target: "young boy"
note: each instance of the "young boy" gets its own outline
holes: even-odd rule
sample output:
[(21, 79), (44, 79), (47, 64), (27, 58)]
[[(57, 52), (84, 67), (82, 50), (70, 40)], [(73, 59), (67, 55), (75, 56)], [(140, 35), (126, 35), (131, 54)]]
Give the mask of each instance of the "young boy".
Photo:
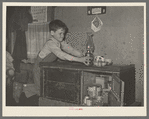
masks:
[(68, 29), (66, 25), (62, 21), (58, 20), (54, 20), (50, 22), (49, 26), (49, 30), (51, 35), (50, 39), (46, 42), (44, 46), (39, 53), (36, 60), (33, 72), (34, 72), (34, 86), (32, 85), (26, 85), (26, 87), (24, 87), (24, 91), (27, 97), (29, 97), (36, 94), (39, 95), (40, 95), (40, 72), (39, 63), (42, 61), (52, 62), (56, 60), (58, 58), (64, 60), (72, 61), (81, 62), (85, 64), (92, 59), (89, 57), (84, 57), (83, 54), (78, 51), (72, 47), (64, 41), (65, 34), (66, 34)]

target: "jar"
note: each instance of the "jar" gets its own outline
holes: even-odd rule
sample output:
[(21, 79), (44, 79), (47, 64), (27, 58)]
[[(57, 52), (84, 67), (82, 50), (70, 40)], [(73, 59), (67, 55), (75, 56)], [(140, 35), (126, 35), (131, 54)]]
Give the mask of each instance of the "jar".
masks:
[(94, 87), (88, 87), (88, 93), (89, 97), (93, 98), (96, 97), (96, 86), (92, 86)]
[(96, 97), (101, 96), (102, 96), (102, 85), (99, 86), (98, 85), (96, 89), (97, 91)]
[(89, 106), (93, 105), (92, 104), (92, 100), (91, 99), (87, 99), (86, 101), (86, 105)]

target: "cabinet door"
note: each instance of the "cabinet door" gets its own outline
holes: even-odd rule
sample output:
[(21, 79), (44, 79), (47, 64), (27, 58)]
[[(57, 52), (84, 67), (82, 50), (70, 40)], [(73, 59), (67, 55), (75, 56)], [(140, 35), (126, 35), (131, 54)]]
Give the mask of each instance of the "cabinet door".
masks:
[(116, 74), (113, 74), (112, 76), (111, 89), (109, 93), (109, 105), (112, 106), (123, 106), (124, 100), (124, 82), (121, 80), (120, 79)]
[(66, 102), (77, 103), (77, 104), (80, 103), (80, 73), (77, 71), (62, 69), (44, 69), (45, 73), (44, 88), (44, 96), (42, 97), (50, 98), (52, 99)]

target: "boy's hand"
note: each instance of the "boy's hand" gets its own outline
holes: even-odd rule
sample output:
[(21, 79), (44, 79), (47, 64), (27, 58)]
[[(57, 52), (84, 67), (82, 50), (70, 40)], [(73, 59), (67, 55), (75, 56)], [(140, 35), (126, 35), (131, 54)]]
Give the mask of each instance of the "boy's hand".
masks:
[(87, 64), (91, 62), (93, 58), (91, 57), (85, 56), (87, 57), (83, 57), (82, 60), (82, 61), (85, 65), (89, 65)]

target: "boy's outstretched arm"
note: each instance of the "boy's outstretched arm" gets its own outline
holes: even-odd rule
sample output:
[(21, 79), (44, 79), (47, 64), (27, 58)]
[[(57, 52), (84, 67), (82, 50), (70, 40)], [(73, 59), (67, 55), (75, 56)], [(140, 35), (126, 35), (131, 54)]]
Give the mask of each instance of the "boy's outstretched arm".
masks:
[(62, 48), (61, 46), (62, 50), (63, 50), (68, 53), (74, 56), (78, 57), (82, 57), (83, 55), (83, 54), (74, 48), (70, 45), (68, 44), (64, 41), (61, 43)]

